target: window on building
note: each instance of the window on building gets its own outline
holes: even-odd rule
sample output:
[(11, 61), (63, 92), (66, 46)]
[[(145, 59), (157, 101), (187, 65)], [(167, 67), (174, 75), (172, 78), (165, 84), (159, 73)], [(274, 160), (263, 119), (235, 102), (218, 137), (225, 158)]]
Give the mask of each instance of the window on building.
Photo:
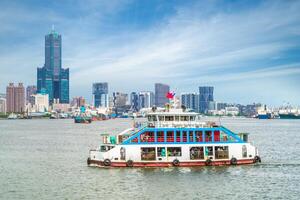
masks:
[(149, 143), (154, 142), (154, 132), (152, 131), (147, 131), (143, 133), (140, 135), (140, 141), (143, 142)]
[(157, 142), (164, 142), (165, 141), (164, 138), (164, 131), (158, 131), (157, 134)]
[(213, 156), (213, 147), (212, 146), (208, 146), (206, 147), (205, 148), (205, 155), (208, 156)]
[(205, 131), (205, 141), (208, 142), (212, 142), (212, 131)]
[(158, 147), (157, 150), (157, 156), (160, 157), (165, 157), (166, 155), (166, 148), (164, 147)]
[(190, 159), (193, 160), (204, 159), (204, 154), (203, 147), (191, 147), (190, 150)]
[(215, 159), (228, 159), (229, 157), (229, 155), (228, 146), (215, 146)]
[(182, 154), (181, 151), (181, 147), (168, 147), (167, 150), (168, 156), (174, 157), (179, 156), (183, 155)]
[(196, 141), (197, 142), (203, 142), (203, 136), (202, 131), (195, 131), (195, 135), (196, 139), (195, 137)]
[(193, 131), (189, 131), (189, 142), (194, 142), (193, 133)]
[(155, 147), (145, 148), (142, 147), (141, 150), (141, 160), (156, 160), (156, 156), (155, 153), (156, 155), (155, 151)]
[(174, 131), (167, 131), (167, 142), (174, 142)]

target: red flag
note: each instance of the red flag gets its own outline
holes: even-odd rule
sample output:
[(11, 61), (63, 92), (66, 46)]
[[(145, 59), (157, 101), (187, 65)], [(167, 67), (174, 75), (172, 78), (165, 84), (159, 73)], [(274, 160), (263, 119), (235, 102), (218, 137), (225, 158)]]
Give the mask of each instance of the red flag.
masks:
[(171, 99), (173, 99), (175, 95), (175, 93), (173, 92), (170, 92), (166, 93), (166, 98)]

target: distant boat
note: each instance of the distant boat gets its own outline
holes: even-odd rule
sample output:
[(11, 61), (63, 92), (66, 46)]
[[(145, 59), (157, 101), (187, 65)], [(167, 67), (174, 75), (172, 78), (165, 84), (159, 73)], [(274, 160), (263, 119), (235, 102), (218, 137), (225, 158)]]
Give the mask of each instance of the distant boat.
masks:
[(281, 119), (300, 119), (300, 114), (292, 113), (287, 113), (281, 114), (279, 113), (280, 120)]
[(88, 116), (82, 116), (78, 115), (80, 116), (75, 116), (74, 118), (74, 122), (77, 123), (91, 123), (92, 121), (92, 117)]

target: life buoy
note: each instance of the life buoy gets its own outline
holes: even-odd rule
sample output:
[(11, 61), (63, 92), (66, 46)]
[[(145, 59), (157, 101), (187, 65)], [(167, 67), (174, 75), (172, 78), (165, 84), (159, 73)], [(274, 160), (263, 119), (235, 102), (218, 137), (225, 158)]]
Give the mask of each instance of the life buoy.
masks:
[(230, 161), (230, 164), (233, 165), (237, 165), (237, 159), (234, 157), (232, 157)]
[(178, 159), (174, 159), (172, 163), (174, 167), (175, 166), (179, 166), (180, 162)]
[(207, 166), (210, 166), (212, 164), (212, 160), (208, 158), (205, 162), (206, 167)]
[(90, 165), (91, 164), (91, 160), (88, 156), (87, 163), (87, 165)]
[(106, 166), (110, 166), (111, 164), (111, 163), (110, 159), (106, 159), (103, 161), (105, 167)]
[(134, 162), (132, 160), (128, 160), (126, 163), (126, 166), (129, 167), (133, 167)]
[(259, 156), (255, 156), (254, 158), (254, 162), (257, 163), (257, 162), (261, 163), (261, 158)]

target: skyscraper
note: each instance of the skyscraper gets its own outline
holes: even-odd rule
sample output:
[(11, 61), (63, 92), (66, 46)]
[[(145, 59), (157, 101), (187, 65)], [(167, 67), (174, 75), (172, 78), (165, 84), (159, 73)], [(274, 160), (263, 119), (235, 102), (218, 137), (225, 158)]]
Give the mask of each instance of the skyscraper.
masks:
[(185, 106), (186, 108), (191, 109), (196, 112), (199, 112), (199, 94), (193, 93), (185, 93), (181, 94), (181, 105)]
[(69, 103), (69, 68), (63, 69), (62, 66), (62, 55), (61, 51), (62, 47), (62, 41), (61, 36), (56, 31), (52, 30), (49, 34), (45, 36), (45, 62), (44, 67), (37, 69), (37, 88), (38, 92), (44, 88), (49, 95), (49, 100), (52, 104), (54, 99), (59, 99), (59, 103)]
[(168, 104), (169, 100), (169, 99), (166, 98), (166, 94), (168, 93), (170, 89), (169, 85), (164, 84), (160, 83), (155, 83), (155, 105), (159, 107), (164, 107), (167, 102)]
[(100, 82), (98, 83), (94, 83), (93, 86), (93, 92), (94, 106), (97, 107), (107, 107), (109, 106), (108, 93), (108, 83), (106, 82)]
[(25, 89), (22, 83), (19, 83), (18, 86), (14, 86), (14, 83), (9, 83), (9, 84), (6, 89), (6, 94), (7, 100), (6, 104), (7, 108), (7, 112), (19, 112), (17, 113), (25, 112)]
[(37, 87), (34, 85), (29, 85), (31, 86), (27, 86), (26, 91), (26, 103), (31, 103), (29, 104), (34, 105), (34, 98), (35, 97), (31, 96), (37, 93)]
[(133, 111), (137, 111), (139, 110), (138, 105), (139, 107), (139, 97), (137, 93), (136, 92), (132, 92), (130, 96), (130, 100), (131, 110)]
[(202, 113), (207, 113), (207, 112), (209, 108), (209, 103), (213, 101), (214, 101), (213, 95), (214, 87), (210, 86), (202, 86), (204, 87), (199, 87), (199, 111)]
[(138, 107), (139, 109), (144, 108), (151, 108), (153, 106), (154, 102), (153, 103), (154, 97), (154, 96), (153, 92), (147, 91), (149, 92), (140, 92), (139, 95), (138, 104), (139, 102), (138, 106), (139, 105)]

